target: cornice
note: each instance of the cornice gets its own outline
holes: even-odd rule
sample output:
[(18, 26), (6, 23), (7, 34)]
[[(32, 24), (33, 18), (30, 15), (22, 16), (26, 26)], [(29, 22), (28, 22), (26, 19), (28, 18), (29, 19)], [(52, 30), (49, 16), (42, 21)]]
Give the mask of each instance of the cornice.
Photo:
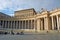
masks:
[(55, 13), (60, 11), (60, 8), (56, 8), (58, 9), (51, 10), (50, 13)]

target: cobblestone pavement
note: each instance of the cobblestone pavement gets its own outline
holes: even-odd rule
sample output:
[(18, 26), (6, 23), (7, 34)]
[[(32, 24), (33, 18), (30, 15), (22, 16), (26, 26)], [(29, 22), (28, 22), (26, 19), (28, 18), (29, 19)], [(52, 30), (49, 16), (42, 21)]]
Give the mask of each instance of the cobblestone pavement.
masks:
[(60, 40), (60, 34), (31, 34), (19, 35), (13, 35), (7, 34), (9, 35), (0, 35), (0, 40)]

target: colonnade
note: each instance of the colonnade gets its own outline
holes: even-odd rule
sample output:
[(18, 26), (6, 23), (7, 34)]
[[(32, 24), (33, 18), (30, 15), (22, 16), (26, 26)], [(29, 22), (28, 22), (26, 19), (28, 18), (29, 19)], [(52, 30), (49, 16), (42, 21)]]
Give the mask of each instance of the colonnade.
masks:
[(4, 28), (13, 29), (35, 29), (35, 25), (34, 27), (35, 21), (33, 20), (24, 20), (18, 21), (20, 20), (12, 21), (0, 20), (0, 28)]
[(59, 16), (57, 15), (49, 17), (38, 18), (37, 21), (37, 29), (38, 31), (45, 30), (60, 30), (60, 28), (59, 21), (60, 23)]
[(18, 20), (10, 21), (4, 20), (0, 20), (0, 28), (15, 29), (31, 29), (39, 31), (42, 30), (60, 30), (60, 28), (59, 21), (60, 23), (59, 16), (57, 15), (53, 16), (52, 16), (48, 18), (48, 17), (39, 18), (35, 20)]
[(38, 31), (45, 30), (46, 29), (45, 25), (46, 27), (45, 23), (46, 25), (45, 21), (46, 23), (45, 18), (38, 18), (37, 21), (37, 29)]
[[(59, 25), (60, 27), (59, 23), (60, 19), (59, 21), (59, 16), (57, 14), (56, 16), (53, 16), (51, 17), (52, 21), (52, 30), (60, 30), (60, 28)], [(55, 17), (56, 19), (53, 18)]]

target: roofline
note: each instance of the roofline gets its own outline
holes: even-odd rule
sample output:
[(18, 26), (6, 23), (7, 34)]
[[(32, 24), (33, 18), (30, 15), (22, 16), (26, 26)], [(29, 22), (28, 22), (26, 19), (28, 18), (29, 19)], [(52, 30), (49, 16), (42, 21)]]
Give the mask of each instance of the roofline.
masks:
[(25, 9), (14, 11), (17, 12), (28, 10), (34, 10), (34, 8), (27, 8), (29, 9)]

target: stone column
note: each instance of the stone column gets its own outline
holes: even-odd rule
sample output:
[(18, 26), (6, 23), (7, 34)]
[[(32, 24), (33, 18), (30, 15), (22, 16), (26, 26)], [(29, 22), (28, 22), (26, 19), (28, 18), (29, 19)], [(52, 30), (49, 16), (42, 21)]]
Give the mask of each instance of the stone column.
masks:
[(37, 32), (37, 19), (34, 19), (34, 31)]
[(4, 22), (3, 20), (2, 27), (3, 29), (4, 27)]
[(25, 25), (23, 20), (23, 28), (23, 30), (25, 26), (24, 25)]
[(16, 21), (14, 21), (14, 30), (16, 27)]
[(48, 30), (48, 24), (49, 26), (48, 21), (47, 17), (44, 17), (44, 29), (47, 30)]
[(41, 29), (41, 18), (40, 20), (40, 31)]
[(15, 30), (16, 28), (16, 20), (15, 22)]
[(7, 23), (8, 26), (7, 26), (9, 29), (9, 22), (8, 20)]
[(31, 30), (32, 28), (32, 19), (31, 21)]
[(9, 30), (11, 27), (11, 21), (9, 21)]
[(57, 20), (57, 27), (59, 31), (59, 19), (58, 15), (56, 16)]
[(41, 30), (43, 30), (43, 22), (41, 18)]
[(26, 19), (25, 21), (25, 30), (26, 28)]
[(14, 21), (12, 21), (12, 28), (13, 30), (14, 22)]
[(1, 28), (3, 28), (3, 20), (1, 20)]
[(12, 28), (12, 20), (11, 22), (11, 30)]
[(19, 28), (19, 20), (17, 24), (18, 30)]
[(5, 27), (6, 29), (7, 22), (6, 20), (5, 23)]
[(22, 22), (22, 30), (23, 28), (23, 20)]
[(37, 19), (37, 30), (39, 33), (40, 29), (40, 19)]
[(18, 29), (18, 21), (16, 21), (16, 29)]
[(29, 19), (28, 21), (28, 30), (29, 28)]
[(21, 20), (20, 22), (19, 26), (20, 24), (20, 30), (21, 28)]
[(7, 23), (6, 27), (8, 28), (8, 21), (6, 21), (6, 25)]
[(14, 23), (13, 27), (15, 30), (15, 20)]
[(9, 28), (9, 20), (8, 22), (8, 30)]
[(19, 30), (20, 28), (20, 20), (19, 22)]
[(0, 21), (0, 29), (1, 27), (1, 19)]
[(26, 20), (26, 28), (27, 30), (28, 26), (27, 23), (28, 25), (28, 20)]
[(16, 30), (17, 28), (17, 20), (16, 22)]
[(20, 29), (22, 29), (22, 22), (20, 20)]
[(54, 20), (52, 15), (51, 19), (52, 17), (52, 30), (54, 30)]
[(35, 19), (34, 22), (34, 26), (33, 24), (34, 28), (34, 32), (35, 30)]

